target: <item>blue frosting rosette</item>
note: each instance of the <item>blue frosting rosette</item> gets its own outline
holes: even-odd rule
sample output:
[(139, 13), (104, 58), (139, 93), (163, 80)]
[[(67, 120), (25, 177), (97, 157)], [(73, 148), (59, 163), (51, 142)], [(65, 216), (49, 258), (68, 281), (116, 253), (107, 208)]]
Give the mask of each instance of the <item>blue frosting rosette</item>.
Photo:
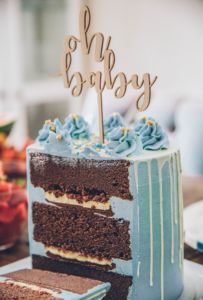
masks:
[(132, 154), (136, 152), (137, 146), (137, 137), (134, 131), (131, 129), (123, 127), (119, 127), (112, 130), (109, 134), (109, 141), (106, 145), (105, 149), (108, 154), (115, 156), (127, 156)]
[(109, 138), (109, 134), (116, 128), (120, 127), (124, 127), (124, 122), (120, 114), (118, 113), (114, 113), (112, 114), (105, 119), (104, 124), (104, 132), (107, 139)]
[(63, 127), (59, 119), (55, 119), (53, 122), (50, 120), (46, 120), (44, 125), (43, 125), (42, 129), (39, 130), (38, 136), (37, 140), (42, 143), (47, 141), (48, 140), (51, 133), (58, 133), (63, 130)]
[(63, 128), (63, 126), (59, 120), (60, 119), (55, 119), (53, 122), (50, 120), (45, 121), (45, 123), (42, 128), (39, 132), (37, 140), (38, 140), (40, 144), (43, 144), (46, 149), (50, 152), (59, 153), (71, 153), (71, 144), (70, 139), (68, 133), (68, 131)]
[(90, 134), (88, 126), (88, 124), (84, 119), (83, 117), (76, 114), (71, 114), (65, 119), (65, 123), (63, 127), (63, 128), (67, 130), (68, 133), (72, 139), (88, 139), (90, 138)]
[(143, 149), (148, 150), (160, 150), (167, 149), (169, 146), (169, 142), (168, 138), (166, 134), (160, 125), (153, 119), (144, 117), (135, 125), (134, 129), (135, 133), (139, 135), (142, 143)]

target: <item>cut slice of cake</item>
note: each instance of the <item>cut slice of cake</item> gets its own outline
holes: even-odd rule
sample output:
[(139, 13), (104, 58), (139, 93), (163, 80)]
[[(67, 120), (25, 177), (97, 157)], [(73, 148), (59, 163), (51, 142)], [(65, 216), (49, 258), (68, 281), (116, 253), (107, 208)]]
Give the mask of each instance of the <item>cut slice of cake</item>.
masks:
[(110, 283), (104, 283), (100, 281), (91, 279), (68, 275), (46, 271), (34, 269), (25, 269), (6, 274), (0, 277), (0, 300), (20, 300), (24, 299), (37, 300), (57, 300), (61, 299), (66, 300), (99, 300), (104, 298), (106, 294), (110, 287)]
[(130, 129), (123, 126), (121, 119), (118, 114), (113, 114), (105, 123), (105, 144), (100, 144), (93, 134), (89, 133), (87, 124), (82, 117), (75, 115), (69, 116), (63, 126), (57, 119), (53, 122), (47, 121), (39, 134), (38, 141), (28, 149), (27, 171), (28, 175), (29, 207), (29, 228), (30, 250), (33, 260), (33, 266), (37, 268), (92, 278), (98, 280), (111, 283), (111, 287), (105, 299), (112, 300), (137, 300), (141, 299), (154, 300), (176, 300), (183, 290), (182, 271), (183, 254), (182, 209), (181, 171), (179, 150), (169, 147), (167, 136), (160, 126), (155, 120), (143, 118), (135, 127)]

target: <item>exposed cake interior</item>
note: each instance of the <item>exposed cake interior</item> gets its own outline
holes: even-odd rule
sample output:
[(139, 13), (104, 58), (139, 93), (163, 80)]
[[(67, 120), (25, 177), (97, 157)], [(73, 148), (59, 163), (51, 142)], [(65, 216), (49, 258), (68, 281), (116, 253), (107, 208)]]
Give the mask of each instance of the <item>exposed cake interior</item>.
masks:
[(32, 207), (34, 228), (34, 239), (39, 242), (43, 243), (46, 247), (47, 251), (64, 258), (75, 259), (99, 264), (100, 265), (108, 265), (112, 266), (112, 258), (118, 258), (126, 260), (131, 260), (129, 227), (129, 222), (124, 220), (118, 220), (98, 214), (94, 211), (90, 209), (85, 209), (81, 207), (69, 206), (60, 207), (34, 202)]
[(131, 200), (132, 196), (130, 191), (128, 177), (129, 162), (125, 160), (108, 160), (108, 164), (105, 160), (92, 160), (69, 158), (60, 157), (39, 153), (31, 153), (30, 165), (31, 179), (34, 186), (43, 188), (45, 191), (53, 194), (57, 197), (62, 196), (66, 194), (68, 199), (74, 199), (80, 202), (86, 202), (90, 200), (92, 201), (104, 203), (108, 201), (109, 197), (114, 196)]
[[(109, 288), (108, 284), (104, 285), (101, 281), (69, 275), (36, 269), (24, 269), (22, 270), (6, 274), (2, 277), (0, 277), (0, 300), (17, 299), (66, 299), (65, 296), (71, 299), (80, 299), (77, 295), (85, 295), (92, 291), (99, 286), (98, 293), (102, 292), (102, 284), (103, 286), (103, 293), (105, 293), (105, 288)], [(91, 296), (91, 292), (89, 296)]]
[(52, 258), (42, 257), (37, 255), (33, 255), (33, 266), (45, 270), (49, 270), (62, 273), (68, 274), (72, 274), (78, 276), (84, 276), (84, 277), (88, 276), (89, 278), (96, 279), (100, 281), (109, 282), (111, 283), (111, 287), (106, 297), (104, 297), (104, 300), (121, 300), (127, 299), (130, 289), (132, 285), (132, 276), (125, 276), (114, 273), (101, 270), (97, 270), (95, 267), (81, 264), (74, 261), (64, 261), (59, 258)]

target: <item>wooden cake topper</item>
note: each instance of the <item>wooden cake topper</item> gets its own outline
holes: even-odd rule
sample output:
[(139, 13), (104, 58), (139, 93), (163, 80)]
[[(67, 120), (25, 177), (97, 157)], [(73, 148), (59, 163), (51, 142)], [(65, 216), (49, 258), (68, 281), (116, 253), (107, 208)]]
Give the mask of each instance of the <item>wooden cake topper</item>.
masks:
[[(79, 24), (80, 30), (80, 38), (71, 35), (64, 38), (64, 48), (61, 61), (61, 74), (63, 78), (65, 88), (70, 88), (73, 96), (76, 97), (80, 95), (83, 90), (83, 87), (95, 88), (98, 98), (99, 128), (100, 142), (104, 143), (103, 114), (102, 94), (105, 88), (110, 89), (114, 89), (114, 94), (116, 98), (124, 98), (128, 85), (131, 85), (133, 89), (138, 90), (142, 88), (142, 91), (136, 99), (136, 106), (139, 112), (147, 109), (150, 103), (151, 95), (151, 88), (158, 77), (154, 77), (151, 81), (150, 74), (146, 73), (140, 79), (137, 74), (133, 74), (129, 80), (124, 72), (121, 72), (115, 75), (112, 74), (116, 59), (114, 51), (110, 47), (111, 37), (109, 36), (106, 40), (103, 34), (99, 32), (91, 35), (90, 36), (89, 31), (91, 20), (91, 15), (88, 6), (81, 7)], [(83, 55), (89, 55), (91, 49), (92, 49), (93, 41), (95, 45), (95, 51), (94, 56), (96, 62), (103, 62), (103, 71), (90, 72), (84, 77), (80, 72), (76, 72), (71, 75), (69, 74), (72, 60), (72, 54), (76, 51), (79, 44), (80, 44)]]

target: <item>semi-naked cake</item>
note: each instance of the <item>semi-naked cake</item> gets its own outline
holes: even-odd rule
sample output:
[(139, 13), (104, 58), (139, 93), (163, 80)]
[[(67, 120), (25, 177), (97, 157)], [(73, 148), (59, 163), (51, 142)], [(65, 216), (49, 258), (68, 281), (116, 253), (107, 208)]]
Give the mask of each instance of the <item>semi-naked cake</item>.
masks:
[(183, 265), (182, 193), (181, 188), (181, 171), (179, 151), (170, 147), (166, 134), (157, 122), (150, 118), (143, 118), (130, 128), (126, 128), (118, 112), (108, 117), (104, 124), (105, 136), (105, 144), (100, 144), (97, 137), (89, 131), (88, 125), (81, 115), (71, 114), (63, 124), (57, 119), (53, 121), (47, 120), (40, 131), (36, 143), (29, 147), (27, 164), (28, 172), (29, 207), (29, 230), (30, 248), (34, 268), (49, 270), (69, 274), (82, 276), (111, 283), (111, 288), (105, 299), (127, 300), (172, 300), (178, 299), (183, 289), (182, 269)]

